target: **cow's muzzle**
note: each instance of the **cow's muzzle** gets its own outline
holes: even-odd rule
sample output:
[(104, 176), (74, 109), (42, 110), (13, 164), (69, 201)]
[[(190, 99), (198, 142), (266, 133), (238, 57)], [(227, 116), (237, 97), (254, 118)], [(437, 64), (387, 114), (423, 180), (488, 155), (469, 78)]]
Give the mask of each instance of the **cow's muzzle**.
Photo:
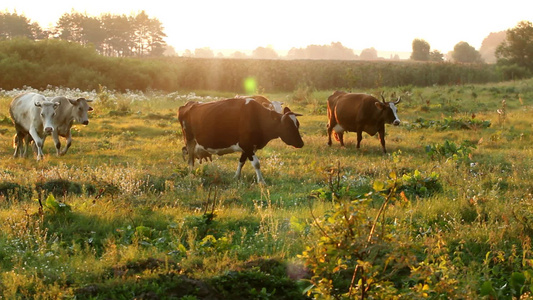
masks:
[(88, 125), (89, 123), (89, 121), (87, 120), (82, 123), (84, 125)]
[(395, 126), (401, 125), (399, 124), (401, 123), (399, 119), (395, 119), (397, 120), (394, 120), (392, 124)]
[(51, 134), (54, 130), (54, 128), (52, 127), (48, 127), (44, 128), (45, 133), (47, 134)]

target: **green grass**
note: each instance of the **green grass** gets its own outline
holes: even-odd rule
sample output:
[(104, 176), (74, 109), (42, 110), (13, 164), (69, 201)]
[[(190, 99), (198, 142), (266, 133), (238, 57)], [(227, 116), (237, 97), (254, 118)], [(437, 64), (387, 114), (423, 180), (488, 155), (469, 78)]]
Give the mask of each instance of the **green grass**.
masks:
[[(355, 132), (345, 135), (346, 149), (335, 142), (328, 148), (326, 132), (326, 98), (332, 91), (296, 91), (292, 94), (266, 94), (270, 99), (282, 101), (303, 116), (299, 118), (305, 147), (295, 150), (276, 139), (258, 153), (267, 186), (256, 185), (254, 169), (247, 163), (240, 181), (233, 179), (239, 155), (233, 154), (214, 158), (212, 163), (199, 164), (190, 172), (181, 155), (182, 137), (176, 114), (179, 107), (191, 98), (152, 92), (145, 95), (108, 93), (114, 100), (103, 101), (102, 94), (88, 93), (95, 100), (89, 126), (75, 125), (72, 146), (64, 157), (56, 157), (51, 137), (45, 142), (45, 160), (37, 163), (33, 157), (13, 160), (11, 143), (14, 129), (7, 116), (12, 93), (0, 94), (0, 198), (0, 295), (6, 298), (69, 298), (88, 299), (164, 297), (178, 299), (200, 299), (215, 295), (233, 298), (295, 299), (308, 297), (302, 294), (317, 269), (301, 255), (307, 247), (320, 247), (321, 234), (315, 221), (335, 210), (330, 184), (337, 173), (342, 201), (369, 198), (363, 211), (368, 220), (373, 220), (384, 200), (377, 192), (370, 195), (375, 181), (387, 181), (392, 171), (402, 179), (407, 200), (390, 203), (380, 223), (394, 237), (392, 246), (419, 271), (400, 272), (386, 281), (394, 283), (384, 292), (420, 297), (423, 284), (429, 286), (428, 297), (481, 297), (483, 283), (489, 282), (499, 298), (508, 298), (517, 293), (513, 290), (512, 273), (527, 274), (533, 267), (531, 240), (533, 233), (533, 175), (532, 80), (496, 84), (421, 88), (408, 87), (384, 90), (404, 95), (399, 114), (404, 124), (398, 127), (386, 126), (388, 155), (383, 155), (378, 138), (365, 135), (360, 149), (355, 149)], [(442, 147), (447, 140), (449, 151), (467, 141), (470, 153), (428, 154), (425, 149)], [(449, 125), (473, 119), (490, 122), (490, 127), (473, 125), (465, 129)], [(429, 267), (442, 275), (440, 286), (420, 274)], [(201, 92), (194, 99), (208, 101), (221, 94)], [(426, 127), (416, 126), (419, 118), (440, 124)], [(446, 266), (436, 271), (438, 258), (448, 257)], [(504, 98), (507, 102), (505, 119), (498, 112)], [(432, 173), (437, 174), (438, 189), (428, 183)], [(364, 91), (379, 95), (381, 90)], [(45, 205), (40, 211), (39, 200)]]

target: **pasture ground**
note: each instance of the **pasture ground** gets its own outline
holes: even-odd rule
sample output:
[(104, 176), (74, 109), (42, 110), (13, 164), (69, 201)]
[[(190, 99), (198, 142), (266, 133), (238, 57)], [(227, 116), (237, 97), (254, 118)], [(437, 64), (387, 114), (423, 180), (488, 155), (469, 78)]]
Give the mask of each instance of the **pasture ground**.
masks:
[[(386, 262), (364, 256), (373, 273), (363, 278), (374, 280), (366, 295), (383, 296), (473, 298), (484, 296), (505, 298), (518, 295), (531, 295), (533, 267), (531, 240), (533, 233), (533, 80), (497, 84), (420, 88), (385, 89), (403, 96), (399, 111), (401, 127), (386, 126), (388, 154), (382, 155), (378, 138), (365, 135), (359, 150), (355, 148), (355, 133), (345, 134), (346, 149), (336, 142), (328, 148), (326, 133), (326, 99), (331, 91), (296, 91), (291, 94), (265, 94), (268, 98), (285, 102), (293, 111), (304, 114), (299, 119), (305, 146), (296, 150), (276, 139), (258, 153), (267, 186), (256, 185), (252, 165), (245, 164), (242, 181), (234, 180), (239, 154), (214, 157), (213, 163), (202, 163), (190, 172), (181, 156), (182, 137), (176, 114), (179, 106), (190, 100), (209, 101), (234, 95), (221, 93), (115, 93), (103, 89), (99, 91), (54, 90), (42, 92), (95, 98), (89, 126), (74, 125), (73, 144), (66, 156), (56, 157), (51, 137), (46, 140), (44, 161), (36, 162), (34, 157), (13, 160), (12, 138), (15, 131), (8, 114), (10, 100), (18, 91), (0, 92), (0, 295), (6, 298), (147, 299), (304, 299), (313, 295), (325, 298), (330, 294), (349, 298), (348, 288), (356, 260), (347, 256), (325, 268), (314, 262), (314, 249), (325, 249), (323, 228), (340, 231), (351, 228), (333, 220), (338, 204), (364, 198), (362, 231), (372, 223), (386, 199), (375, 186), (395, 178), (403, 193), (390, 203), (379, 222), (382, 251), (364, 247), (364, 251), (390, 256), (397, 249), (405, 264), (397, 257)], [(319, 273), (332, 280), (330, 289), (316, 279)], [(333, 257), (346, 248), (329, 246)], [(380, 90), (363, 91), (379, 95)]]

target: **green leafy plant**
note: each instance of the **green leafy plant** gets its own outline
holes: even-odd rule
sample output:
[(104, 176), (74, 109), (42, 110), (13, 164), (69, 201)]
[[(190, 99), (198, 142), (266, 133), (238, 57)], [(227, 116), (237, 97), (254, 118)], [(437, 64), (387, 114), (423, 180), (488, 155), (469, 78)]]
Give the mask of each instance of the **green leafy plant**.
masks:
[(476, 149), (476, 145), (474, 143), (467, 141), (463, 141), (459, 146), (455, 143), (448, 140), (444, 140), (446, 141), (442, 144), (427, 145), (425, 149), (428, 156), (432, 159), (451, 159), (455, 161), (462, 162), (466, 162), (470, 161), (470, 156), (473, 149)]

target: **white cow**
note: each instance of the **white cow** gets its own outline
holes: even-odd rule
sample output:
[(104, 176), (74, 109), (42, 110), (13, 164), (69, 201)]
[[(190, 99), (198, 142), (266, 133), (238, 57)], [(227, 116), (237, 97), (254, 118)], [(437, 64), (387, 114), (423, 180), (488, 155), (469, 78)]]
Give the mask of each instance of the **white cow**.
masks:
[[(16, 135), (14, 140), (15, 148), (14, 157), (26, 155), (28, 145), (31, 140), (35, 141), (37, 149), (37, 160), (41, 160), (43, 156), (42, 148), (45, 137), (54, 131), (53, 119), (56, 113), (56, 109), (59, 107), (59, 103), (49, 101), (42, 95), (35, 93), (27, 93), (15, 97), (11, 103), (10, 108), (10, 114), (16, 129)], [(24, 143), (24, 139), (27, 143), (23, 153), (21, 148)]]
[[(52, 119), (56, 129), (52, 133), (52, 134), (57, 152), (57, 155), (63, 155), (67, 152), (71, 145), (72, 140), (71, 129), (74, 121), (87, 126), (89, 122), (88, 117), (88, 111), (92, 111), (94, 109), (87, 103), (92, 101), (84, 98), (80, 98), (76, 100), (65, 98), (67, 97), (59, 96), (51, 99), (52, 102), (59, 103), (59, 107), (56, 111), (56, 116)], [(60, 152), (61, 144), (59, 138), (59, 136), (66, 138), (66, 147)]]
[[(56, 113), (52, 121), (55, 129), (52, 133), (52, 135), (58, 156), (66, 154), (71, 145), (72, 141), (71, 128), (74, 121), (86, 125), (89, 123), (88, 116), (88, 112), (94, 109), (88, 105), (88, 102), (92, 102), (94, 100), (88, 100), (84, 98), (79, 98), (76, 100), (71, 99), (61, 96), (53, 97), (46, 98), (52, 102), (59, 103), (59, 107), (56, 109)], [(61, 152), (61, 144), (58, 136), (64, 137), (67, 142), (66, 146)], [(23, 142), (23, 139), (15, 136), (14, 143)], [(31, 136), (25, 139), (27, 144), (32, 142)], [(43, 138), (43, 145), (46, 137)]]

